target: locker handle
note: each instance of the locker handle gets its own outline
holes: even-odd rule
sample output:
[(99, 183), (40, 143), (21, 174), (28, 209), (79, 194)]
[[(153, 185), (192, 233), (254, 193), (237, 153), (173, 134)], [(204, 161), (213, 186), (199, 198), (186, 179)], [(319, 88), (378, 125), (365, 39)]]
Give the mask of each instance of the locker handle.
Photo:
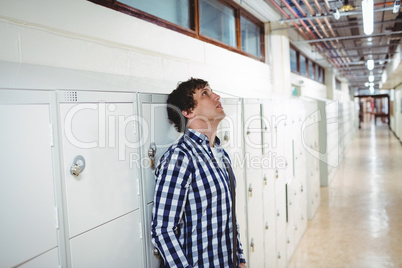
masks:
[(84, 170), (86, 165), (84, 157), (80, 155), (78, 155), (74, 158), (73, 163), (70, 169), (70, 174), (74, 176), (74, 177), (78, 177)]
[(254, 241), (255, 240), (251, 239), (250, 248), (251, 246), (252, 252), (254, 252)]
[(148, 156), (150, 160), (150, 165), (151, 169), (155, 169), (155, 160), (156, 148), (156, 144), (153, 142), (151, 142), (150, 147), (148, 150)]
[(249, 190), (250, 197), (252, 197), (253, 187), (252, 189), (252, 184), (250, 184), (249, 187), (248, 192)]

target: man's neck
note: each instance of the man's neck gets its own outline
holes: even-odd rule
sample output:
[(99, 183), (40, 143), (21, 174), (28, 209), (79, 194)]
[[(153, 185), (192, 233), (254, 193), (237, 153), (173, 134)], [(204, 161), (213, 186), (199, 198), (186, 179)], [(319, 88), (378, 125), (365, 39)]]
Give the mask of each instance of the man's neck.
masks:
[(210, 147), (214, 147), (215, 138), (216, 138), (217, 129), (217, 125), (211, 124), (210, 125), (204, 124), (195, 124), (195, 122), (189, 124), (189, 128), (190, 128), (203, 134), (207, 136), (209, 140), (209, 143)]

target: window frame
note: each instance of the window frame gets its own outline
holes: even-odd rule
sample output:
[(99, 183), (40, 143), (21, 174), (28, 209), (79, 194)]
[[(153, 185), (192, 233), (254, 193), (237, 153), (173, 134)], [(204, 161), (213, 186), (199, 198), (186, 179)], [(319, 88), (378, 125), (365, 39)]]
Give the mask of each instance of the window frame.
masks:
[[(325, 84), (325, 69), (320, 65), (319, 64), (312, 60), (303, 53), (298, 50), (294, 45), (290, 44), (290, 48), (296, 51), (296, 57), (297, 71), (293, 71), (290, 67), (291, 72), (307, 78), (323, 84)], [(300, 55), (302, 55), (306, 60), (306, 75), (300, 73)], [(309, 62), (311, 62), (313, 71), (314, 78), (310, 78)], [(321, 75), (322, 77), (322, 81), (320, 81)], [(290, 57), (290, 49), (289, 51), (289, 57)], [(318, 68), (318, 74), (317, 71), (317, 66)], [(289, 62), (290, 62), (290, 58), (289, 58)]]
[[(215, 0), (234, 10), (235, 18), (235, 25), (236, 47), (233, 47), (213, 38), (200, 34), (199, 2), (199, 0), (190, 0), (190, 29), (178, 25), (140, 10), (122, 3), (116, 0), (86, 0), (123, 13), (155, 24), (162, 27), (187, 35), (200, 40), (226, 49), (255, 59), (262, 62), (265, 62), (265, 52), (264, 23), (262, 22), (235, 2), (230, 0)], [(260, 30), (260, 41), (261, 57), (257, 57), (251, 54), (241, 50), (241, 39), (240, 16), (242, 16), (255, 23)]]

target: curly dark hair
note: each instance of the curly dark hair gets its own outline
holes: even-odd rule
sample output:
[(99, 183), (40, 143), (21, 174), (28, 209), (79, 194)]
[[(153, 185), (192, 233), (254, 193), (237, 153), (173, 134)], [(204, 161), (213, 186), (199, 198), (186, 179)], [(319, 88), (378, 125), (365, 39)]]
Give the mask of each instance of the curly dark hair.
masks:
[(193, 97), (196, 90), (205, 88), (208, 84), (208, 82), (204, 80), (195, 78), (192, 78), (184, 82), (179, 82), (177, 88), (170, 93), (167, 100), (167, 110), (168, 118), (174, 125), (177, 131), (181, 133), (186, 130), (187, 123), (187, 119), (182, 113), (182, 111), (190, 112), (197, 104)]

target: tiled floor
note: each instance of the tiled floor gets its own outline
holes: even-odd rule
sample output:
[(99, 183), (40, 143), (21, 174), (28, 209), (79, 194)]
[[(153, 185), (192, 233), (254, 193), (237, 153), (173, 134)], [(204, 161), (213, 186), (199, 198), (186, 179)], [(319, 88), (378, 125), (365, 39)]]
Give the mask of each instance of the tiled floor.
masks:
[(308, 228), (296, 249), (287, 268), (302, 267), (316, 267), (335, 268), (340, 267), (363, 268), (402, 267), (402, 146), (390, 130), (384, 125), (375, 127), (366, 124), (357, 134), (338, 169), (329, 187), (321, 187), (321, 204), (315, 216), (308, 224)]

